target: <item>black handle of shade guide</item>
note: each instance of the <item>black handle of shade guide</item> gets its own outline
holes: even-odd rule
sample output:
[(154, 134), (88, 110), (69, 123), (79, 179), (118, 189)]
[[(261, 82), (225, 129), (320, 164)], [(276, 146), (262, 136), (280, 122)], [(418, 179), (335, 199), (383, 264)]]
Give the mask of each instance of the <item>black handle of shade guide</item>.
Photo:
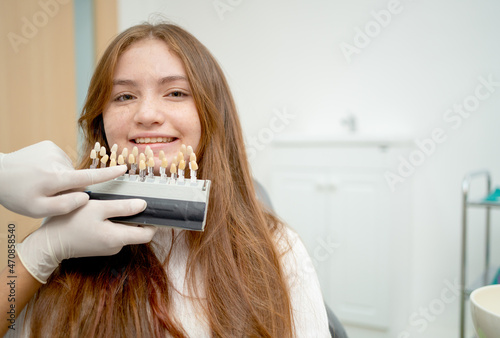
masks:
[(138, 198), (145, 200), (148, 203), (146, 209), (140, 213), (131, 216), (115, 217), (109, 219), (112, 221), (145, 225), (166, 226), (174, 227), (188, 230), (203, 231), (205, 214), (206, 203), (189, 201), (144, 197), (125, 195), (121, 195), (101, 193), (86, 191), (90, 199), (101, 200), (133, 199)]

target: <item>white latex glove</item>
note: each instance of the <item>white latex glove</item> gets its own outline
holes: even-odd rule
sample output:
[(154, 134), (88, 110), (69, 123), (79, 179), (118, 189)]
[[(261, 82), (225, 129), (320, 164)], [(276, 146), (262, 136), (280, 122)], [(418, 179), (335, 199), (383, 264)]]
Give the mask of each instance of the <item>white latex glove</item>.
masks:
[(17, 253), (21, 261), (28, 271), (41, 283), (45, 283), (49, 277), (63, 259), (92, 256), (106, 256), (118, 253), (124, 245), (146, 243), (152, 240), (157, 228), (153, 226), (135, 226), (112, 222), (106, 219), (113, 217), (134, 215), (146, 209), (146, 201), (137, 199), (129, 200), (111, 200), (107, 201), (91, 200), (84, 206), (68, 214), (49, 218), (45, 220), (41, 227), (27, 237), (23, 242), (16, 245)]
[(83, 192), (69, 190), (79, 188), (113, 179), (125, 173), (127, 166), (120, 166), (98, 169), (74, 170), (70, 158), (56, 145), (50, 141), (43, 141), (12, 153), (0, 154), (0, 203), (8, 209), (17, 213), (36, 218), (65, 214), (87, 203), (90, 197)]

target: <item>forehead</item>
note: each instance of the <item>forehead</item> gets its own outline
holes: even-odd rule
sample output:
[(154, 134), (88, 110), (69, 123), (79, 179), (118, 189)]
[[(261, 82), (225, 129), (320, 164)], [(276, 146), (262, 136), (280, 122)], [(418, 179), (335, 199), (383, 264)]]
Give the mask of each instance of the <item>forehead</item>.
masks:
[(152, 38), (148, 38), (135, 42), (126, 49), (119, 57), (115, 69), (114, 78), (119, 77), (155, 76), (181, 75), (185, 75), (184, 65), (179, 57), (169, 49), (168, 45), (162, 40)]

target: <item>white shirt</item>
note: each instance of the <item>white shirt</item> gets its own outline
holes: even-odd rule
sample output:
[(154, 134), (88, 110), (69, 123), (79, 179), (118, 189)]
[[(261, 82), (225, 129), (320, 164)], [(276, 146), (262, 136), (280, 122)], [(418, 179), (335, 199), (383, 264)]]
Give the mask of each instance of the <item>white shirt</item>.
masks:
[[(296, 337), (330, 337), (327, 315), (322, 296), (318, 279), (311, 260), (303, 244), (296, 233), (287, 228), (285, 234), (288, 238), (278, 240), (278, 247), (283, 251), (286, 247), (286, 240), (290, 244), (290, 248), (282, 258), (283, 269), (288, 281), (290, 289), (290, 294)], [(173, 311), (189, 337), (210, 337), (210, 330), (206, 319), (199, 305), (200, 300), (193, 301), (192, 297), (189, 297), (188, 283), (185, 282), (185, 276), (188, 253), (187, 243), (181, 238), (177, 238), (166, 270), (173, 287), (172, 298)], [(171, 229), (163, 228), (155, 233), (154, 241), (163, 245), (162, 251), (156, 250), (156, 254), (161, 260), (170, 249), (172, 234)], [(5, 337), (27, 337), (26, 333), (21, 335), (24, 316), (24, 310), (16, 320), (16, 331), (9, 330)], [(182, 230), (174, 230), (174, 236), (182, 235)]]
[[(327, 315), (318, 280), (312, 261), (305, 247), (297, 234), (287, 227), (285, 234), (288, 238), (278, 239), (278, 247), (283, 253), (287, 248), (287, 240), (290, 245), (290, 250), (286, 251), (282, 259), (283, 268), (289, 284), (292, 309), (296, 336), (300, 338), (305, 337), (331, 337), (329, 332)], [(181, 239), (176, 242), (170, 259), (167, 273), (175, 290), (172, 297), (173, 310), (189, 337), (210, 337), (210, 331), (207, 321), (202, 312), (189, 296), (188, 283), (185, 283), (185, 276), (188, 254), (187, 244)], [(172, 231), (168, 229), (160, 229), (155, 235), (154, 241), (158, 243), (168, 243), (164, 248), (164, 253), (156, 252), (160, 260), (170, 249)], [(175, 229), (174, 236), (179, 236), (183, 231)], [(201, 281), (195, 284), (200, 285)]]

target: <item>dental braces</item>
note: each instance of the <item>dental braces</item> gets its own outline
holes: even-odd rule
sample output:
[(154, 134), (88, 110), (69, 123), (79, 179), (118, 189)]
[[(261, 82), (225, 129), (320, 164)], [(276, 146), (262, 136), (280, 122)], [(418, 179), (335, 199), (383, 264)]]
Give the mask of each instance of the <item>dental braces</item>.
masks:
[[(196, 155), (191, 146), (182, 145), (178, 154), (170, 160), (170, 177), (167, 172), (169, 162), (166, 158), (164, 152), (160, 151), (158, 156), (161, 161), (159, 176), (154, 175), (154, 155), (150, 147), (146, 146), (145, 153), (138, 153), (138, 148), (134, 147), (130, 154), (127, 148), (122, 149), (121, 155), (117, 155), (118, 146), (114, 144), (108, 156), (105, 148), (97, 142), (89, 155), (92, 160), (91, 169), (97, 168), (100, 162), (100, 168), (105, 168), (109, 162), (109, 166), (127, 165), (128, 172), (113, 180), (89, 186), (85, 189), (91, 199), (104, 200), (139, 198), (144, 199), (147, 203), (146, 209), (137, 215), (111, 218), (110, 220), (124, 223), (172, 227), (189, 230), (203, 231), (205, 226), (211, 181), (197, 178), (198, 165), (196, 161)], [(189, 158), (190, 179), (185, 178), (186, 164), (185, 158)]]

